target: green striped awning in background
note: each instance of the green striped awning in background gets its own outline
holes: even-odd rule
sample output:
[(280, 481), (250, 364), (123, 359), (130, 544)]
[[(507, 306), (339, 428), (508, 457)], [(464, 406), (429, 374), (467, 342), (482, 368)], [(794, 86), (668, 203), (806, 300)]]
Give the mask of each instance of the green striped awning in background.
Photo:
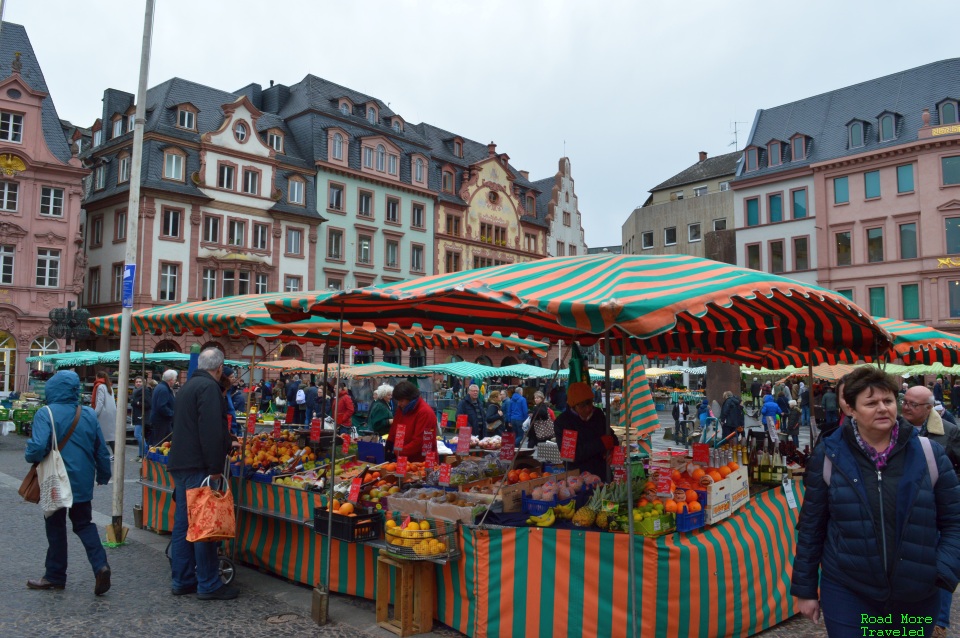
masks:
[(491, 377), (499, 376), (501, 373), (499, 368), (463, 361), (457, 362), (427, 366), (416, 368), (417, 372), (430, 372), (452, 376), (459, 378), (464, 378), (483, 379)]

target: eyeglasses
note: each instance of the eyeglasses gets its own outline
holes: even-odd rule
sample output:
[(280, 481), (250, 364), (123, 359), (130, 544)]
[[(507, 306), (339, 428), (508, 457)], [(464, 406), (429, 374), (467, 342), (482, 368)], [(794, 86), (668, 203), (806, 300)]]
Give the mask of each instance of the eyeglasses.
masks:
[(917, 409), (923, 407), (929, 408), (933, 406), (928, 403), (918, 403), (904, 400), (901, 404), (905, 407), (909, 407), (912, 409)]

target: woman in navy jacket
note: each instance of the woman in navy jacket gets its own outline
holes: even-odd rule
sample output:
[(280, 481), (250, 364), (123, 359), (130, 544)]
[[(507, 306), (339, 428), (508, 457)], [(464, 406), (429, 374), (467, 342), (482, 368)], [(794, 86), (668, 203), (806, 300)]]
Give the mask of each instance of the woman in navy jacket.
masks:
[(941, 445), (930, 441), (932, 472), (919, 436), (912, 427), (901, 427), (897, 420), (896, 383), (879, 369), (864, 365), (851, 374), (844, 388), (844, 397), (850, 408), (852, 420), (823, 440), (806, 467), (804, 502), (798, 525), (799, 532), (791, 588), (799, 611), (817, 623), (822, 612), (829, 636), (870, 636), (865, 630), (907, 629), (931, 635), (940, 604), (939, 587), (953, 592), (960, 578), (960, 483)]

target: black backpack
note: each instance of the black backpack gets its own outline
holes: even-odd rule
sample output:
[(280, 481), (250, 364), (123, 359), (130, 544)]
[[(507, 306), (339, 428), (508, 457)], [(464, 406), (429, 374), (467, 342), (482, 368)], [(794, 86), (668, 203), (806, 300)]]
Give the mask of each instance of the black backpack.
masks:
[(679, 420), (680, 416), (680, 414), (679, 403), (675, 403), (673, 407), (672, 414), (672, 415), (675, 420)]

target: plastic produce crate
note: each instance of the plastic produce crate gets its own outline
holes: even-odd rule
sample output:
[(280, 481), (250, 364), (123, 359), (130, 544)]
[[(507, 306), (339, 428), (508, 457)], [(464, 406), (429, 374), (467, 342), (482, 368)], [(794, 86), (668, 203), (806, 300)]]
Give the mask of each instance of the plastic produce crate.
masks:
[[(382, 536), (384, 524), (382, 511), (366, 514), (359, 514), (355, 517), (333, 514), (332, 533), (332, 538), (347, 542), (359, 542), (377, 539)], [(314, 508), (314, 532), (323, 536), (327, 535), (329, 513), (324, 508)]]
[(556, 498), (550, 501), (542, 500), (536, 500), (527, 496), (527, 492), (521, 491), (521, 510), (524, 514), (538, 516), (546, 513), (549, 508), (560, 505), (564, 505), (573, 499), (560, 500)]
[(676, 527), (678, 532), (689, 532), (704, 526), (705, 513), (703, 510), (693, 513), (676, 514)]

